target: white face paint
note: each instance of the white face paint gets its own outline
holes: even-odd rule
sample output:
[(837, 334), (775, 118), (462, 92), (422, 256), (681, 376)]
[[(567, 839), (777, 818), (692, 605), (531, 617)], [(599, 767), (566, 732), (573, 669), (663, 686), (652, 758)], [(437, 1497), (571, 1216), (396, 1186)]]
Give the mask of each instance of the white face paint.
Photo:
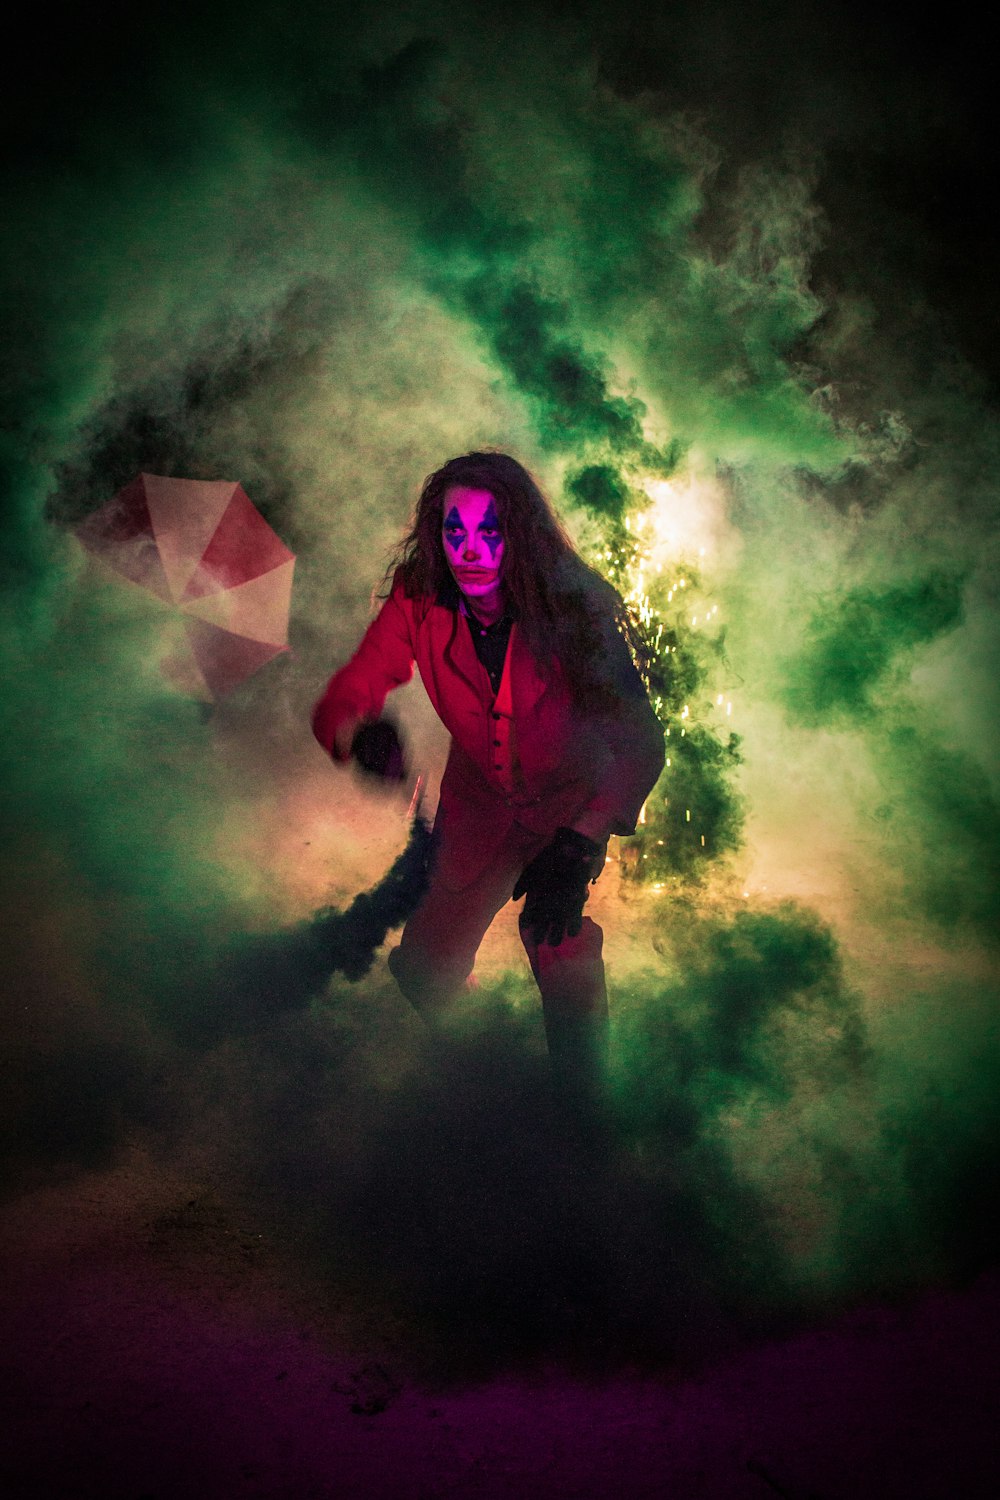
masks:
[(455, 486), (446, 491), (443, 502), (442, 540), (446, 561), (460, 591), (480, 617), (497, 616), (502, 612), (501, 573), (505, 546), (499, 524), (494, 497), (489, 491), (461, 486)]

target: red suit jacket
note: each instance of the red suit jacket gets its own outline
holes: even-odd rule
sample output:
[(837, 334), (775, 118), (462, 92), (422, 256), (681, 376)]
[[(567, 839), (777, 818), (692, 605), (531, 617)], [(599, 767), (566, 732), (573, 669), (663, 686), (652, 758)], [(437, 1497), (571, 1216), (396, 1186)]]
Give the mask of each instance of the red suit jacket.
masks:
[(546, 839), (560, 826), (581, 822), (593, 838), (633, 833), (642, 804), (659, 776), (664, 760), (663, 732), (627, 656), (626, 647), (609, 619), (606, 631), (610, 675), (623, 686), (609, 710), (585, 716), (574, 705), (560, 673), (547, 682), (514, 623), (499, 691), (495, 695), (474, 647), (468, 621), (461, 612), (426, 597), (408, 599), (397, 585), (366, 633), (353, 658), (333, 676), (313, 713), (315, 737), (331, 754), (338, 727), (354, 718), (378, 718), (389, 691), (409, 681), (416, 665), (433, 706), (453, 738), (441, 786), (438, 820), (446, 829), (436, 874), (457, 889), (476, 878), (514, 822)]

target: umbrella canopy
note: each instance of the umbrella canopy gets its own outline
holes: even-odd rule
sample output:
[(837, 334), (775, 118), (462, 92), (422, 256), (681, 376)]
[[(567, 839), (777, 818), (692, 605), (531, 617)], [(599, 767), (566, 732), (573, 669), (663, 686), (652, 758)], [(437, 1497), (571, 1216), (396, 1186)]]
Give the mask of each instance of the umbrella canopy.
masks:
[(287, 632), (294, 558), (237, 483), (170, 478), (142, 473), (75, 529), (83, 546), (122, 576), (164, 602), (175, 616), (175, 638), (161, 667), (184, 690), (205, 701), (218, 700), (273, 657), (287, 650)]

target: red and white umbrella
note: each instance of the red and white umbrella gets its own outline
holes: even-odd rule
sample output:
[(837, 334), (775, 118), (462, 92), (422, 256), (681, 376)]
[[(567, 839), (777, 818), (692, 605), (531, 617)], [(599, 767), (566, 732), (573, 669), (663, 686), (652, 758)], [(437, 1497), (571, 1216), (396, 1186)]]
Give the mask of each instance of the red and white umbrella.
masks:
[(236, 482), (170, 478), (142, 473), (75, 529), (83, 546), (119, 574), (170, 606), (177, 628), (162, 669), (180, 688), (205, 701), (218, 700), (276, 655), (286, 652), (294, 557)]

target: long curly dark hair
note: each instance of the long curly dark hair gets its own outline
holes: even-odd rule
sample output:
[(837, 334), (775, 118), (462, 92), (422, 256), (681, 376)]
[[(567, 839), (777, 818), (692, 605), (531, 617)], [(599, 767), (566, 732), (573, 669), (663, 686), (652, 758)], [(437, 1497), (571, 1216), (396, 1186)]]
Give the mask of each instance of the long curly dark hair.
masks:
[(400, 584), (407, 597), (452, 598), (456, 588), (445, 558), (442, 540), (444, 497), (451, 488), (459, 486), (485, 490), (493, 495), (505, 546), (501, 577), (507, 611), (515, 620), (543, 675), (549, 678), (560, 668), (572, 695), (581, 708), (609, 707), (621, 690), (613, 681), (620, 674), (621, 644), (615, 649), (609, 628), (622, 638), (641, 671), (645, 663), (642, 641), (625, 603), (612, 585), (582, 559), (533, 476), (517, 461), (501, 451), (478, 451), (452, 459), (429, 476), (423, 486), (411, 528), (395, 550), (383, 581), (383, 594)]

